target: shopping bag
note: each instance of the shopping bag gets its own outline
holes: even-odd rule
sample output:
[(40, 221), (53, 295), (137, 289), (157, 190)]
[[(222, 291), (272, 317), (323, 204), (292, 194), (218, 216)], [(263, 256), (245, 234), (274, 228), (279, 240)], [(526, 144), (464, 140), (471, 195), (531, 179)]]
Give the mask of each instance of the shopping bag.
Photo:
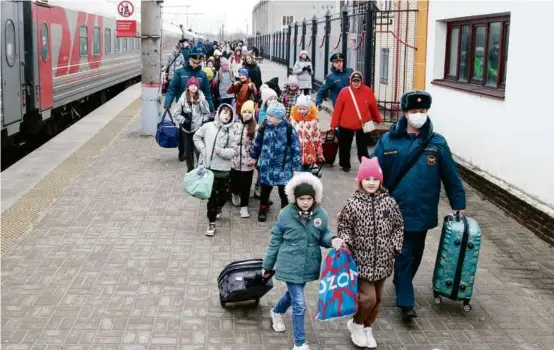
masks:
[(357, 312), (358, 305), (358, 269), (354, 260), (351, 254), (348, 250), (341, 249), (339, 250), (331, 249), (328, 254), (323, 263), (320, 279), (316, 319), (323, 321), (350, 316)]
[(183, 181), (184, 191), (188, 194), (196, 198), (201, 199), (209, 199), (211, 195), (214, 179), (214, 175), (212, 171), (206, 168), (202, 165), (198, 165), (196, 168), (186, 174), (185, 175)]

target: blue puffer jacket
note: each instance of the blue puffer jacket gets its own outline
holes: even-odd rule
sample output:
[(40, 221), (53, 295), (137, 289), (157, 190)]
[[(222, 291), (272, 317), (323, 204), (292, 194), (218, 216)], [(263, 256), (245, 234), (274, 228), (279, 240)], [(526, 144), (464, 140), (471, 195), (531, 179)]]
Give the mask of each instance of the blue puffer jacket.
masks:
[(350, 85), (350, 77), (353, 72), (353, 68), (343, 68), (342, 72), (337, 71), (337, 69), (331, 66), (331, 73), (326, 77), (323, 85), (319, 89), (317, 93), (316, 102), (317, 106), (321, 105), (326, 94), (329, 90), (331, 97), (333, 107), (335, 104), (339, 93), (341, 89)]
[(173, 78), (168, 89), (164, 103), (164, 109), (170, 108), (170, 107), (174, 99), (178, 100), (186, 89), (187, 84), (189, 77), (196, 77), (199, 81), (200, 87), (210, 107), (210, 111), (214, 111), (214, 107), (212, 97), (209, 81), (205, 73), (200, 66), (194, 69), (190, 66), (187, 66), (180, 69), (176, 70)]
[(466, 206), (466, 195), (456, 165), (452, 157), (447, 143), (444, 137), (434, 132), (430, 118), (421, 129), (418, 136), (407, 133), (407, 119), (403, 117), (389, 129), (391, 130), (380, 138), (372, 155), (377, 156), (384, 175), (384, 184), (386, 188), (392, 186), (410, 155), (419, 152), (423, 144), (427, 141), (429, 142), (415, 164), (403, 178), (391, 194), (400, 207), (404, 220), (404, 230), (408, 232), (416, 232), (428, 230), (437, 226), (438, 206), (441, 188), (441, 180), (444, 185), (452, 210), (464, 210)]
[[(266, 124), (263, 133), (259, 132), (255, 139), (254, 144), (250, 152), (251, 157), (258, 160), (260, 178), (260, 182), (265, 185), (274, 186), (286, 185), (288, 181), (292, 178), (294, 171), (301, 171), (302, 167), (301, 160), (300, 146), (297, 133), (294, 128), (291, 129), (290, 146), (287, 146), (287, 125), (290, 125), (285, 119), (277, 125)], [(285, 166), (282, 165), (285, 160)], [(285, 152), (286, 154), (286, 162), (285, 159)]]

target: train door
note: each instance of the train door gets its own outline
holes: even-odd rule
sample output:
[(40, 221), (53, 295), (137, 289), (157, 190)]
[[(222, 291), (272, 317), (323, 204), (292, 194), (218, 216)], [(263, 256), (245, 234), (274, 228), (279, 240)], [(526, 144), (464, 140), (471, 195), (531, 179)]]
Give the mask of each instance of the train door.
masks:
[(18, 122), (22, 120), (25, 104), (23, 67), (24, 63), (23, 36), (23, 19), (21, 3), (13, 2), (1, 1), (1, 16), (2, 36), (0, 43), (2, 45), (1, 58), (2, 110), (3, 108), (2, 121), (3, 127)]
[(53, 102), (53, 89), (52, 66), (51, 29), (50, 7), (44, 4), (36, 3), (36, 10), (35, 8), (36, 17), (37, 39), (38, 51), (39, 83), (40, 111), (44, 111), (52, 108)]

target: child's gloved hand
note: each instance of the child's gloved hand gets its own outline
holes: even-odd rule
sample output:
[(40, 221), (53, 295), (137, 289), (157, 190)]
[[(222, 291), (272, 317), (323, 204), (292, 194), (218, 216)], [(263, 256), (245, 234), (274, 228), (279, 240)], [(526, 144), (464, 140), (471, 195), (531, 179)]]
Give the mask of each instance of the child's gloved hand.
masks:
[(331, 243), (332, 243), (332, 248), (336, 249), (334, 250), (339, 250), (346, 247), (343, 240), (340, 238), (337, 237), (333, 239)]

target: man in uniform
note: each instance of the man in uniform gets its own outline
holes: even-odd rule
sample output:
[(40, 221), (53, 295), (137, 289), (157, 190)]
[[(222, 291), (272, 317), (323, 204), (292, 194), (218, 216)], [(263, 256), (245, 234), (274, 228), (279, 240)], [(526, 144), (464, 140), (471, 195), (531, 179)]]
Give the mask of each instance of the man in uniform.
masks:
[(344, 68), (343, 55), (340, 53), (335, 53), (329, 58), (332, 63), (331, 72), (326, 78), (322, 86), (319, 88), (316, 99), (316, 106), (319, 107), (323, 102), (323, 100), (328, 91), (330, 91), (333, 107), (335, 105), (337, 97), (341, 89), (350, 85), (350, 77), (353, 72), (353, 68)]
[(466, 207), (466, 195), (456, 166), (445, 138), (437, 133), (433, 132), (433, 125), (427, 114), (432, 102), (430, 93), (416, 90), (405, 93), (401, 98), (401, 108), (404, 114), (379, 140), (373, 153), (378, 159), (384, 175), (384, 187), (388, 189), (400, 208), (404, 221), (404, 236), (402, 249), (395, 262), (393, 283), (396, 289), (396, 303), (401, 309), (404, 322), (417, 317), (414, 307), (415, 301), (413, 281), (422, 260), (427, 232), (438, 225), (438, 207), (442, 181), (452, 210), (461, 213)]
[(189, 61), (189, 57), (191, 50), (189, 39), (185, 38), (184, 38), (179, 41), (179, 42), (181, 46), (181, 54), (183, 55), (184, 61), (184, 66), (187, 66)]
[(187, 84), (189, 77), (195, 77), (199, 80), (200, 86), (199, 86), (203, 93), (210, 107), (210, 111), (214, 112), (214, 106), (209, 82), (205, 72), (202, 69), (201, 64), (201, 60), (203, 56), (203, 53), (193, 49), (189, 55), (189, 64), (186, 66), (176, 71), (168, 89), (164, 103), (164, 108), (166, 109), (170, 108), (174, 100), (178, 100), (186, 89)]

